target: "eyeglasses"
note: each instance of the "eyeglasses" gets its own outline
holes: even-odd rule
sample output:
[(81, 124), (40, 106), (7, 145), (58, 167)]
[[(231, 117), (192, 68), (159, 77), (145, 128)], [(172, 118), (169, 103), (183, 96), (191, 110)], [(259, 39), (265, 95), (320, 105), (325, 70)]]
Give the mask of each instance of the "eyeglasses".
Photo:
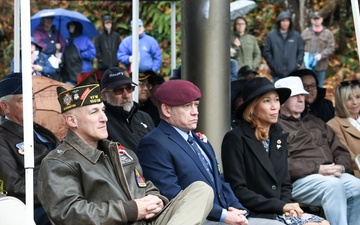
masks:
[(351, 85), (360, 85), (360, 81), (358, 80), (350, 80), (348, 81), (344, 81), (339, 83), (339, 86), (344, 87)]
[(309, 85), (305, 84), (304, 85), (304, 89), (307, 90), (312, 90), (316, 88), (316, 84), (307, 84)]
[(236, 25), (246, 25), (246, 23), (236, 23)]
[(115, 88), (111, 90), (106, 90), (106, 92), (112, 92), (116, 95), (122, 95), (124, 92), (125, 89), (127, 93), (132, 93), (134, 91), (135, 87), (136, 86), (128, 86), (124, 88)]

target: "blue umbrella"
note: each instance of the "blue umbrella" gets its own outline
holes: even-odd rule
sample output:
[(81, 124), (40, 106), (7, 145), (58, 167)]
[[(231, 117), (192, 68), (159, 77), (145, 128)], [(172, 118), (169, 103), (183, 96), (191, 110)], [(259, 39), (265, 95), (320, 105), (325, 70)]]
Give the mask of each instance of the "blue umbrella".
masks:
[(81, 23), (83, 27), (83, 34), (87, 36), (91, 39), (99, 34), (99, 33), (95, 26), (87, 17), (80, 13), (75, 11), (68, 10), (61, 8), (54, 9), (45, 9), (38, 12), (31, 17), (31, 35), (39, 24), (40, 25), (41, 18), (48, 17), (53, 17), (53, 23), (58, 31), (59, 30), (64, 39), (69, 38), (69, 33), (66, 26), (68, 22), (73, 21), (77, 21)]

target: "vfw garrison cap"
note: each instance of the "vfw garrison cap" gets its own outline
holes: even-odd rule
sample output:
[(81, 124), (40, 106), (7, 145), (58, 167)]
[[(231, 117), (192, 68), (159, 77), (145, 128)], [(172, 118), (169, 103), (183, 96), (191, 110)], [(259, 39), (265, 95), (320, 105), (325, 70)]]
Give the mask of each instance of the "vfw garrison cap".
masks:
[(88, 105), (101, 103), (102, 101), (100, 91), (100, 86), (97, 81), (96, 74), (88, 77), (83, 81), (76, 86), (69, 90), (62, 87), (57, 87), (58, 100), (60, 104), (62, 113), (71, 109)]

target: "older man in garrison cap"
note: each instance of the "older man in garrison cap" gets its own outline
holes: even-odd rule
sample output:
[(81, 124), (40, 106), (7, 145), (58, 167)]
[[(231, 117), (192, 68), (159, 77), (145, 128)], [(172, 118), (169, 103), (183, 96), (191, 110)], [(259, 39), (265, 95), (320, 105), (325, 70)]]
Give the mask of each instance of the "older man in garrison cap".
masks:
[[(25, 177), (24, 156), (25, 152), (24, 145), (23, 116), (22, 73), (14, 73), (6, 76), (0, 82), (0, 104), (1, 112), (5, 117), (4, 121), (0, 124), (0, 178), (4, 183), (4, 188), (7, 192), (7, 196), (13, 196), (19, 199), (25, 203)], [(50, 150), (54, 149), (59, 142), (55, 135), (49, 130), (34, 122), (33, 130), (34, 136), (34, 190), (36, 190), (38, 173), (41, 161), (47, 155)], [(41, 205), (35, 191), (34, 196), (34, 219), (37, 225), (50, 224), (45, 212)], [(33, 110), (35, 111), (35, 101), (33, 101), (34, 106)]]
[(126, 68), (112, 67), (104, 72), (101, 84), (101, 92), (106, 108), (106, 114), (109, 120), (107, 126), (109, 137), (107, 139), (121, 143), (125, 147), (135, 151), (141, 139), (150, 131), (155, 127), (151, 117), (146, 113), (140, 110), (139, 111), (140, 105), (132, 100), (133, 92), (138, 84), (133, 83)]
[(223, 180), (218, 169), (218, 163), (213, 149), (204, 134), (194, 132), (197, 126), (198, 118), (198, 108), (201, 95), (199, 88), (189, 81), (183, 80), (170, 80), (160, 85), (155, 94), (155, 96), (159, 102), (159, 109), (161, 120), (158, 126), (142, 139), (139, 145), (137, 152), (141, 165), (144, 170), (144, 174), (145, 178), (150, 179), (159, 189), (161, 193), (170, 199), (174, 198), (179, 192), (195, 181), (201, 181), (205, 182), (212, 187), (215, 196), (213, 206), (207, 218), (206, 224), (239, 224), (243, 225), (250, 224), (269, 224), (267, 225), (282, 224), (274, 220), (251, 218), (247, 219), (248, 211), (238, 200), (231, 189), (229, 184)]
[(203, 182), (195, 182), (186, 190), (177, 196), (176, 200), (169, 203), (166, 197), (162, 196), (154, 185), (149, 181), (143, 180), (141, 167), (135, 154), (118, 143), (107, 140), (108, 135), (106, 126), (107, 118), (105, 114), (105, 107), (101, 100), (100, 89), (95, 76), (91, 76), (69, 91), (61, 87), (58, 88), (58, 98), (66, 123), (69, 128), (68, 134), (62, 143), (44, 159), (41, 165), (39, 176), (39, 186), (38, 191), (39, 197), (53, 224), (180, 224), (201, 224), (212, 207), (213, 194), (211, 188)]

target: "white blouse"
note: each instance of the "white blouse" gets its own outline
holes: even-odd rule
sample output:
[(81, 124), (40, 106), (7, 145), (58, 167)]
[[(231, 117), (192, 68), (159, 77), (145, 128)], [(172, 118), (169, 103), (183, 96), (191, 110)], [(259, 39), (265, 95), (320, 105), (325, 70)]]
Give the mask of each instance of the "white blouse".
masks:
[(360, 116), (358, 116), (358, 118), (356, 120), (351, 117), (348, 118), (348, 120), (359, 132), (360, 130)]

